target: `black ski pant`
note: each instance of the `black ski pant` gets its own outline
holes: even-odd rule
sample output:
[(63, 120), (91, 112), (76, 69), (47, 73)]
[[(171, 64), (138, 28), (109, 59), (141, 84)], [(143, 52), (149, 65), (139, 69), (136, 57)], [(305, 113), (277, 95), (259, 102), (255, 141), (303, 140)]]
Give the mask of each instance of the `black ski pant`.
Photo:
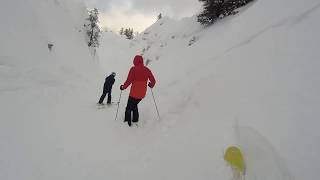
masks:
[(130, 125), (132, 120), (132, 122), (138, 122), (139, 120), (139, 115), (138, 106), (139, 102), (143, 99), (136, 99), (130, 96), (129, 95), (128, 102), (126, 107), (125, 116), (125, 121), (127, 121)]
[(104, 100), (107, 94), (108, 94), (107, 103), (108, 104), (112, 103), (111, 102), (111, 90), (104, 90), (103, 93), (100, 98), (99, 103), (99, 104), (103, 103)]

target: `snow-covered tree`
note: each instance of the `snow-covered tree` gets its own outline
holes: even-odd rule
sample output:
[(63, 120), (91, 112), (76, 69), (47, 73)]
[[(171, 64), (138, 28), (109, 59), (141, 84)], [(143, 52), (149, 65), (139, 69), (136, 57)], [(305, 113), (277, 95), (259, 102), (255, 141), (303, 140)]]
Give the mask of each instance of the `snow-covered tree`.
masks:
[(205, 25), (208, 25), (214, 23), (222, 13), (224, 0), (200, 0), (198, 1), (203, 2), (204, 10), (201, 14), (198, 15), (198, 20), (201, 24)]
[(198, 15), (198, 22), (199, 22), (204, 25), (209, 25), (226, 16), (233, 15), (237, 13), (236, 9), (237, 9), (253, 1), (254, 0), (198, 0), (203, 3), (204, 9), (204, 11)]
[(127, 29), (125, 29), (123, 34), (128, 38), (129, 34), (129, 29), (125, 28)]
[(126, 39), (133, 39), (134, 35), (134, 32), (133, 28), (127, 28), (125, 29), (123, 34), (128, 38)]
[(134, 32), (133, 36), (134, 34), (134, 37), (137, 37), (139, 34), (139, 32), (135, 31), (137, 32)]
[(99, 14), (98, 9), (94, 8), (94, 9), (89, 11), (89, 16), (87, 20), (89, 21), (88, 23), (84, 25), (86, 28), (88, 39), (88, 46), (91, 47), (96, 48), (94, 47), (99, 47), (99, 40), (101, 32), (101, 31), (98, 25), (99, 20), (98, 17)]
[(124, 28), (122, 27), (119, 32), (120, 35), (123, 35), (124, 33)]

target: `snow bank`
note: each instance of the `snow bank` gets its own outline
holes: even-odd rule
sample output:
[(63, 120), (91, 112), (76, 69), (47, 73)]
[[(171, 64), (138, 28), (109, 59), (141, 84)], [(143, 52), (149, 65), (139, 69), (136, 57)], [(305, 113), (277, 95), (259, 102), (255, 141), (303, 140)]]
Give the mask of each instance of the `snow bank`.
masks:
[[(70, 120), (76, 120), (77, 111), (71, 108), (80, 101), (83, 97), (79, 95), (88, 92), (88, 84), (94, 82), (96, 68), (89, 53), (82, 28), (86, 16), (86, 10), (84, 6), (73, 1), (51, 0), (5, 0), (0, 2), (0, 20), (1, 24), (0, 43), (0, 158), (0, 179), (73, 179), (67, 174), (74, 174), (73, 168), (68, 168), (68, 164), (76, 151), (67, 148), (73, 141), (68, 141), (68, 134), (60, 128), (65, 127), (72, 135), (72, 126)], [(48, 44), (53, 44), (52, 50), (48, 49)]]

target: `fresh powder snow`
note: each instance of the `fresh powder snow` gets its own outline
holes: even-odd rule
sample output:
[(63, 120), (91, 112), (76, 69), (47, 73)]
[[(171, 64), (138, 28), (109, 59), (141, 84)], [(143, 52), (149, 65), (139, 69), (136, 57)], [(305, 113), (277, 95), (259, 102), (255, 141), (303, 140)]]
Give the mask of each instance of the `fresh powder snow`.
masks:
[[(231, 169), (222, 158), (227, 147), (235, 145), (241, 148), (247, 167), (245, 180), (287, 180), (296, 179), (313, 180), (318, 178), (320, 155), (319, 133), (320, 101), (320, 72), (319, 31), (320, 3), (316, 0), (272, 0), (266, 1), (258, 0), (239, 10), (238, 14), (225, 18), (206, 28), (198, 24), (196, 15), (179, 20), (163, 17), (133, 39), (128, 40), (112, 32), (104, 32), (94, 58), (87, 46), (83, 24), (88, 15), (85, 5), (79, 0), (2, 0), (0, 4), (1, 31), (0, 36), (0, 180), (99, 180), (103, 179), (122, 180), (169, 180), (174, 179), (185, 180), (232, 179)], [(125, 81), (133, 59), (136, 54), (143, 54), (145, 62), (155, 75), (157, 83), (153, 91), (162, 119), (158, 119), (150, 89), (146, 97), (139, 105), (140, 119), (138, 126), (129, 127), (123, 121), (129, 90), (124, 91), (119, 105), (119, 117), (115, 120), (117, 105), (100, 108), (96, 105), (102, 92), (104, 78), (112, 72), (117, 73), (112, 95), (113, 102), (117, 102), (120, 94), (119, 86)]]

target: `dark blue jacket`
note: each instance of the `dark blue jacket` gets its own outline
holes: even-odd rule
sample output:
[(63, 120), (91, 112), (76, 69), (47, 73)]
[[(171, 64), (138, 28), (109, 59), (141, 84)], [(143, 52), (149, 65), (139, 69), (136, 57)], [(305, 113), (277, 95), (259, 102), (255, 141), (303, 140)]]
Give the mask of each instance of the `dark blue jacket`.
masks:
[(113, 75), (108, 75), (110, 76), (106, 77), (104, 85), (104, 91), (111, 91), (113, 85), (115, 81), (115, 79)]

